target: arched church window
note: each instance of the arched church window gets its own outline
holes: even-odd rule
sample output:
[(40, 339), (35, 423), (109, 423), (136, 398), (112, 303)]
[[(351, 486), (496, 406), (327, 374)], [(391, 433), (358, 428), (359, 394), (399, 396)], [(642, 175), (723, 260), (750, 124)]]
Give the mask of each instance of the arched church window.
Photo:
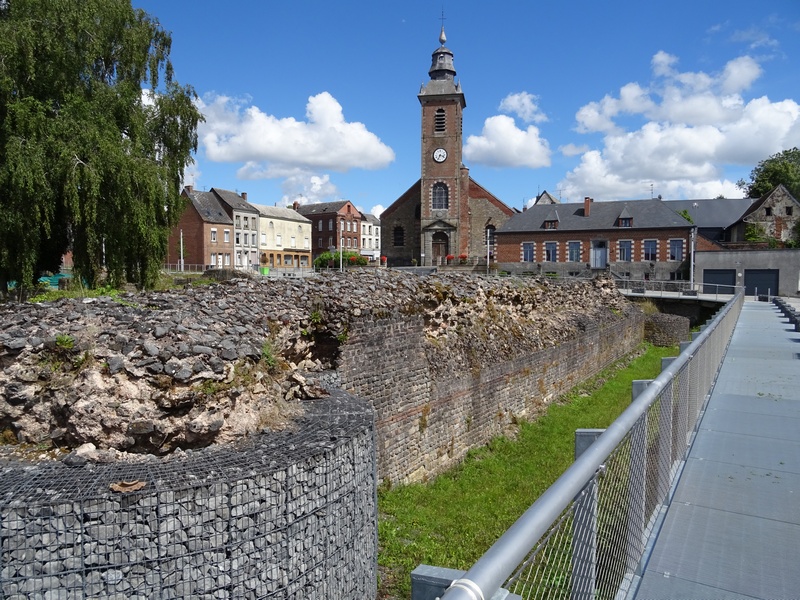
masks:
[(485, 240), (487, 245), (491, 247), (495, 245), (495, 225), (487, 225), (485, 233)]
[(435, 132), (440, 133), (444, 133), (446, 130), (446, 114), (444, 108), (440, 108), (436, 110), (435, 117)]
[(393, 228), (393, 246), (397, 247), (401, 247), (405, 246), (405, 235), (404, 228), (398, 225)]
[(433, 185), (432, 194), (432, 207), (434, 210), (441, 209), (448, 209), (448, 189), (445, 183), (438, 182)]

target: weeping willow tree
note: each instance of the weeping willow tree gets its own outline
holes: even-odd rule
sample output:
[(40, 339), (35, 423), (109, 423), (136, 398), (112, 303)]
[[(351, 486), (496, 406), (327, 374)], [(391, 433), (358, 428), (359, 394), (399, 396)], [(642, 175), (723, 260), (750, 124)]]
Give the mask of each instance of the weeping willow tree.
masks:
[(171, 38), (154, 17), (132, 7), (129, 0), (0, 0), (0, 291), (6, 292), (10, 279), (24, 286), (31, 285), (43, 271), (57, 271), (65, 252), (72, 251), (75, 275), (94, 285), (104, 271), (112, 286), (128, 281), (147, 288), (155, 282), (166, 252), (168, 233), (182, 212), (181, 178), (197, 145), (197, 125), (201, 117), (195, 105), (194, 89), (176, 83), (169, 57)]

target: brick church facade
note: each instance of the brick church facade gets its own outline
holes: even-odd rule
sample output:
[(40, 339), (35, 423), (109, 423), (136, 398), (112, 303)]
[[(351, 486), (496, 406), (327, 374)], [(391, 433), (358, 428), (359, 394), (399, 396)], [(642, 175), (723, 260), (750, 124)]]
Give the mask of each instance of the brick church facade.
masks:
[(430, 81), (423, 85), (418, 95), (422, 111), (421, 150), (421, 177), (381, 214), (382, 238), (382, 255), (386, 256), (390, 267), (417, 264), (424, 266), (444, 264), (448, 255), (456, 257), (466, 256), (472, 264), (486, 264), (487, 257), (494, 256), (494, 232), (516, 212), (472, 179), (462, 161), (462, 112), (466, 105), (465, 97), (457, 81), (452, 52), (444, 46), (446, 40), (443, 27), (439, 39), (441, 45), (432, 53), (432, 64), (429, 70)]

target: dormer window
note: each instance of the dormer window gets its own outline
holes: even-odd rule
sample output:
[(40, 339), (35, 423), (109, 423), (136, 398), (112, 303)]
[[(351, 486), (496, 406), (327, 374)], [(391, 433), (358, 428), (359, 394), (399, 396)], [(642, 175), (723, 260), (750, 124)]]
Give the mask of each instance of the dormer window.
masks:
[(628, 228), (632, 227), (632, 218), (628, 217), (620, 217), (619, 220), (619, 227), (624, 228)]
[(553, 230), (558, 228), (558, 221), (556, 220), (546, 220), (543, 227), (544, 229), (548, 229)]

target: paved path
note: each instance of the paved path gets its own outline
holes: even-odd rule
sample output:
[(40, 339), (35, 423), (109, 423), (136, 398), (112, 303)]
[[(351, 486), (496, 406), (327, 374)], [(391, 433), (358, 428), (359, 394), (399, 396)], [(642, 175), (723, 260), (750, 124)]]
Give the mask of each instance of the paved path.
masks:
[(800, 599), (800, 336), (772, 303), (750, 301), (745, 303), (723, 365), (636, 596), (637, 600), (677, 599)]

